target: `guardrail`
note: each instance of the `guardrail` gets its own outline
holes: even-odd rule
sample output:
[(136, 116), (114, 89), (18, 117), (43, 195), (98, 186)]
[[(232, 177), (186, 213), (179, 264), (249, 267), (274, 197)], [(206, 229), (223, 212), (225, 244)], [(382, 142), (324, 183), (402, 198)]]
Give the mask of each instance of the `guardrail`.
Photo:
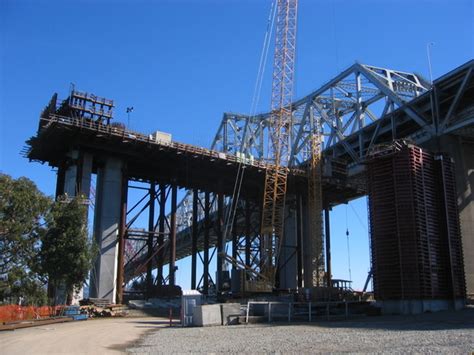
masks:
[(273, 306), (287, 306), (287, 319), (290, 323), (294, 316), (294, 305), (306, 305), (307, 311), (308, 322), (311, 322), (313, 318), (313, 307), (317, 307), (325, 309), (324, 314), (320, 314), (326, 317), (329, 321), (330, 315), (330, 308), (335, 307), (344, 306), (344, 315), (347, 320), (349, 314), (348, 309), (350, 303), (358, 303), (358, 301), (339, 301), (317, 302), (284, 302), (262, 301), (247, 301), (246, 320), (247, 324), (249, 320), (250, 312), (251, 305), (266, 305), (267, 311), (268, 323), (272, 322), (272, 312)]
[[(169, 148), (177, 150), (181, 154), (192, 154), (204, 156), (214, 159), (224, 160), (230, 163), (241, 164), (254, 167), (265, 170), (274, 166), (257, 159), (247, 159), (243, 157), (191, 145), (172, 141), (169, 142), (155, 139), (152, 136), (110, 125), (106, 125), (93, 120), (76, 118), (52, 114), (47, 117), (42, 117), (41, 120), (43, 123), (41, 129), (48, 128), (54, 124), (58, 124), (81, 128), (116, 137), (126, 140), (130, 140)], [(295, 169), (291, 168), (291, 173), (295, 175), (305, 175), (305, 171), (301, 169)]]

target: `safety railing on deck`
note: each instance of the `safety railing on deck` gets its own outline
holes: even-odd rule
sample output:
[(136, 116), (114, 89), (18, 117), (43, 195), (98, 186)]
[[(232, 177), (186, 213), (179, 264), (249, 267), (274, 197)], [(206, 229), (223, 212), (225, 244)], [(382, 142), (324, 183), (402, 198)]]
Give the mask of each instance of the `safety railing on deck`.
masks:
[[(229, 163), (239, 163), (265, 170), (271, 165), (259, 160), (251, 159), (247, 159), (241, 156), (237, 156), (204, 148), (172, 141), (166, 141), (153, 138), (153, 136), (124, 129), (123, 128), (110, 125), (106, 125), (89, 119), (82, 119), (51, 114), (50, 116), (41, 118), (42, 124), (42, 129), (48, 128), (54, 124), (60, 124), (94, 131), (101, 134), (105, 134), (123, 139), (125, 141), (131, 140), (135, 141), (169, 148), (177, 150), (178, 154), (194, 154), (200, 156), (206, 156), (212, 159), (226, 160)], [(305, 175), (304, 170), (296, 169), (291, 169), (291, 173), (297, 175)]]

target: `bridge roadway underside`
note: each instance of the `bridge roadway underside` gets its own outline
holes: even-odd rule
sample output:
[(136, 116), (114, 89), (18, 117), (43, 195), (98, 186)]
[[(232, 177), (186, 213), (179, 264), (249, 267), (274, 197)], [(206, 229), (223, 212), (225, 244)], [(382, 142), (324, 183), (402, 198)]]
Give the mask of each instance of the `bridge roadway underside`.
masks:
[[(30, 160), (48, 164), (53, 167), (60, 167), (65, 164), (73, 164), (68, 157), (69, 152), (76, 150), (93, 155), (92, 173), (97, 173), (108, 157), (114, 157), (122, 161), (124, 175), (130, 180), (176, 185), (181, 188), (220, 193), (228, 196), (232, 195), (239, 167), (239, 161), (235, 156), (179, 143), (168, 144), (154, 141), (140, 134), (94, 123), (81, 122), (68, 118), (55, 118), (51, 120), (45, 119), (41, 121), (46, 122), (36, 135), (27, 142), (31, 148), (27, 155)], [(361, 196), (365, 193), (365, 189), (358, 184), (335, 178), (326, 177), (323, 182), (323, 191), (326, 204), (333, 205)], [(245, 171), (241, 191), (241, 198), (261, 201), (265, 175), (265, 167), (262, 163), (249, 164), (241, 164)], [(306, 193), (307, 183), (305, 171), (297, 169), (290, 169), (288, 180), (288, 194)]]
[[(257, 161), (243, 164), (235, 156), (179, 143), (154, 141), (149, 136), (86, 120), (80, 120), (70, 117), (61, 117), (53, 114), (41, 119), (38, 134), (28, 141), (30, 148), (27, 155), (30, 160), (42, 162), (58, 168), (58, 194), (71, 191), (87, 193), (84, 188), (92, 173), (97, 173), (96, 206), (94, 213), (94, 233), (101, 249), (101, 259), (106, 254), (110, 259), (107, 265), (98, 261), (96, 273), (101, 274), (95, 283), (100, 284), (105, 278), (107, 286), (97, 286), (96, 297), (107, 297), (115, 301), (117, 271), (109, 266), (117, 256), (123, 254), (117, 241), (127, 237), (127, 228), (122, 226), (127, 225), (127, 216), (122, 212), (121, 218), (119, 211), (126, 202), (127, 190), (120, 189), (120, 181), (128, 190), (128, 181), (140, 181), (153, 184), (185, 189), (231, 196), (234, 188), (239, 167), (245, 170), (240, 196), (242, 200), (251, 201), (253, 205), (260, 206), (263, 193), (266, 165)], [(365, 194), (365, 187), (348, 180), (344, 175), (339, 177), (323, 176), (323, 194), (326, 206), (332, 206)], [(177, 260), (193, 254), (189, 228), (178, 232), (173, 239), (171, 230), (165, 234), (162, 258), (152, 268), (172, 264)], [(304, 199), (307, 193), (307, 178), (304, 170), (291, 169), (288, 178), (288, 201), (297, 196)], [(218, 238), (213, 225), (208, 230), (207, 242), (203, 242), (201, 226), (195, 252), (205, 251), (207, 247), (217, 246)], [(136, 275), (139, 266), (143, 266), (150, 254), (146, 251), (125, 268), (125, 280), (129, 280), (131, 275)], [(258, 225), (260, 217), (254, 213), (251, 217), (251, 224)], [(241, 237), (245, 237), (244, 227), (236, 227)], [(237, 217), (237, 223), (243, 222), (242, 217)], [(119, 257), (119, 269), (123, 262)], [(165, 242), (174, 239), (174, 244)], [(109, 194), (102, 191), (114, 191)], [(256, 236), (259, 231), (252, 231)]]
[[(68, 192), (68, 194), (88, 193), (91, 173), (97, 173), (97, 185), (94, 233), (111, 257), (121, 254), (114, 245), (126, 235), (124, 211), (129, 180), (135, 180), (169, 186), (174, 195), (177, 188), (210, 192), (231, 196), (240, 164), (236, 156), (173, 142), (167, 143), (153, 141), (149, 136), (98, 123), (90, 120), (79, 120), (72, 117), (58, 116), (59, 112), (54, 98), (42, 114), (37, 135), (28, 141), (29, 148), (25, 154), (30, 160), (42, 162), (58, 168), (58, 181), (57, 194)], [(409, 138), (419, 145), (436, 152), (447, 152), (455, 160), (457, 190), (463, 242), (466, 277), (468, 293), (474, 295), (474, 106), (474, 61), (470, 61), (434, 81), (431, 89), (408, 102), (398, 102), (396, 111), (389, 111), (382, 117), (335, 141), (324, 150), (325, 156), (343, 160), (349, 163), (349, 178), (341, 180), (330, 177), (325, 177), (323, 189), (325, 207), (330, 207), (365, 194), (364, 183), (356, 184), (357, 179), (364, 176), (364, 160), (374, 146), (391, 142), (395, 139)], [(242, 185), (242, 200), (252, 200), (258, 207), (262, 196), (266, 165), (259, 162), (245, 165), (245, 178)], [(295, 169), (289, 173), (288, 196), (306, 196), (307, 183), (304, 171)], [(189, 236), (191, 228), (175, 230), (176, 249), (169, 252), (179, 258), (190, 254)], [(115, 287), (115, 280), (120, 280), (120, 276), (108, 275), (108, 295)], [(216, 245), (217, 235), (206, 227), (209, 239), (205, 244), (210, 246)], [(197, 248), (201, 250), (206, 249), (200, 236)], [(396, 97), (389, 95), (393, 109)], [(105, 265), (115, 273), (116, 265)], [(251, 217), (251, 221), (259, 221), (258, 214)], [(375, 80), (376, 87), (384, 86)], [(301, 272), (301, 264), (296, 269)], [(309, 109), (304, 112), (314, 112)]]

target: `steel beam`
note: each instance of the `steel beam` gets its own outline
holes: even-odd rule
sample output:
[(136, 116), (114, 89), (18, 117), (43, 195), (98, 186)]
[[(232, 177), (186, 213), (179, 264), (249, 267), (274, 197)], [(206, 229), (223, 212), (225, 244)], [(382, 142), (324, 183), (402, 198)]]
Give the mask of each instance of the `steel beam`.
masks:
[(251, 244), (252, 240), (251, 231), (251, 215), (250, 202), (248, 199), (245, 203), (245, 265), (249, 267), (251, 266)]
[(177, 198), (177, 187), (174, 183), (171, 188), (171, 208), (170, 231), (170, 249), (169, 272), (169, 285), (175, 285), (176, 259), (176, 233), (177, 231), (176, 226)]
[(192, 251), (191, 255), (192, 259), (191, 264), (191, 289), (196, 289), (197, 264), (197, 255), (198, 251), (197, 247), (198, 237), (198, 190), (194, 188), (193, 193), (193, 197), (192, 220)]
[(223, 227), (224, 221), (224, 196), (220, 192), (217, 196), (217, 205), (218, 203), (217, 212), (217, 223), (216, 227), (217, 241), (217, 253), (216, 262), (217, 260), (216, 286), (217, 292), (222, 292), (222, 281), (223, 273), (224, 259), (223, 255), (224, 251)]
[(148, 297), (152, 297), (153, 281), (152, 271), (153, 269), (153, 261), (154, 237), (154, 227), (155, 201), (156, 187), (154, 181), (150, 185), (148, 195), (149, 193), (148, 220), (148, 226), (147, 249), (147, 256), (148, 264), (147, 262), (146, 285)]
[(160, 285), (163, 283), (163, 272), (164, 256), (165, 254), (163, 250), (165, 232), (166, 212), (166, 202), (167, 198), (166, 193), (166, 185), (160, 183), (159, 189), (160, 193), (159, 208), (159, 212), (158, 247), (160, 250), (157, 254), (157, 262), (158, 266), (157, 271), (157, 284)]
[[(237, 219), (235, 218), (233, 222), (232, 231), (232, 258), (237, 261), (238, 255), (239, 239), (239, 235), (237, 229)], [(237, 265), (236, 264), (232, 264), (232, 269), (235, 270), (237, 269)]]
[(326, 270), (327, 286), (330, 287), (331, 285), (332, 276), (331, 259), (330, 233), (330, 212), (329, 207), (324, 208), (325, 224), (325, 228), (326, 250)]
[(299, 289), (303, 286), (303, 253), (302, 249), (303, 235), (303, 224), (302, 201), (302, 196), (298, 193), (296, 200), (297, 227), (296, 231), (297, 233), (297, 283)]
[(203, 250), (204, 248), (203, 269), (203, 293), (208, 296), (209, 288), (209, 244), (210, 222), (210, 194), (207, 190), (205, 193), (204, 212), (205, 213), (204, 220), (204, 245)]

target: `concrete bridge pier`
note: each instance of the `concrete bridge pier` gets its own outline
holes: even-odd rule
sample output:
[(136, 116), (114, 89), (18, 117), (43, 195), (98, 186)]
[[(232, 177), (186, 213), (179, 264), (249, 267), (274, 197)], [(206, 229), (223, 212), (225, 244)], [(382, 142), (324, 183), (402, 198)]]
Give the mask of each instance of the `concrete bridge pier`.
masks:
[(123, 196), (122, 182), (123, 176), (123, 162), (119, 159), (112, 157), (105, 158), (102, 166), (98, 168), (97, 177), (96, 196), (96, 200), (94, 222), (94, 237), (98, 245), (99, 251), (94, 267), (91, 273), (90, 292), (90, 297), (97, 298), (108, 298), (112, 303), (116, 303), (116, 298), (118, 259), (118, 233), (120, 221)]
[(297, 231), (297, 213), (292, 203), (288, 203), (285, 210), (284, 239), (282, 245), (282, 247), (279, 258), (279, 288), (284, 289), (297, 289), (298, 273), (297, 267), (298, 263), (297, 259), (298, 255), (297, 250), (298, 245), (297, 238), (298, 238)]
[(216, 262), (216, 289), (218, 294), (222, 293), (224, 286), (224, 261), (223, 253), (225, 252), (224, 229), (224, 196), (221, 192), (217, 196), (217, 213), (216, 228), (215, 228), (217, 239)]
[(312, 252), (312, 248), (314, 241), (312, 237), (310, 232), (309, 217), (309, 211), (307, 198), (303, 197), (301, 202), (302, 216), (301, 228), (302, 230), (302, 252), (303, 278), (303, 288), (311, 288), (316, 286), (315, 278), (317, 274), (317, 269), (316, 265), (314, 261), (314, 256)]
[(454, 135), (444, 135), (439, 138), (438, 147), (433, 142), (428, 147), (433, 150), (448, 153), (453, 159), (455, 163), (456, 186), (458, 198), (458, 204), (464, 259), (466, 286), (467, 297), (474, 298), (474, 140), (468, 140), (460, 136)]
[(70, 197), (74, 197), (82, 194), (85, 198), (89, 198), (90, 192), (93, 158), (92, 154), (85, 152), (76, 150), (72, 150), (67, 154), (65, 159), (58, 169), (56, 191), (56, 198), (62, 195), (66, 194)]
[[(70, 199), (80, 195), (87, 199), (90, 197), (91, 180), (93, 161), (93, 157), (91, 153), (76, 150), (72, 150), (67, 153), (65, 159), (58, 169), (57, 175), (56, 194), (56, 199), (66, 194)], [(48, 287), (48, 298), (55, 298), (55, 304), (65, 304), (67, 300), (66, 290), (62, 287), (55, 289), (49, 286)], [(83, 290), (82, 287), (79, 291), (74, 292), (72, 301), (73, 305), (83, 298)]]

